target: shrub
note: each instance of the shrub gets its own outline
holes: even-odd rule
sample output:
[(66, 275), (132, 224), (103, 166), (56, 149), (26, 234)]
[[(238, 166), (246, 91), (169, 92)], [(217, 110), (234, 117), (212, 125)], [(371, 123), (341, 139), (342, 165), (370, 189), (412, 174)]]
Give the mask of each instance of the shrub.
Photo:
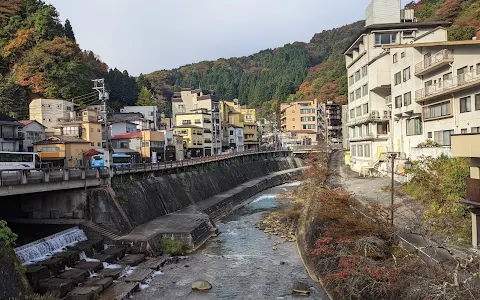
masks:
[(185, 255), (188, 249), (188, 246), (180, 240), (176, 240), (168, 238), (162, 238), (160, 242), (162, 249), (163, 253), (169, 254), (173, 256), (180, 256)]
[(0, 220), (0, 241), (2, 241), (7, 245), (12, 245), (15, 241), (17, 237), (17, 235), (11, 231), (11, 229), (7, 226), (7, 222), (3, 220)]

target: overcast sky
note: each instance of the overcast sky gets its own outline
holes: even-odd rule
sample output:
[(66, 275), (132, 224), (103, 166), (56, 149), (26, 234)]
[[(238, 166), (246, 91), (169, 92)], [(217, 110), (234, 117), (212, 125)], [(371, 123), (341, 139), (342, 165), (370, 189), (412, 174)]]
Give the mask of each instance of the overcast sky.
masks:
[(287, 43), (298, 41), (308, 42), (314, 34), (323, 30), (341, 26), (364, 18), (364, 11), (370, 0), (176, 0), (172, 1), (162, 0), (45, 0), (57, 8), (61, 20), (69, 19), (73, 27), (76, 38), (82, 49), (92, 50), (112, 68), (127, 69), (131, 75), (136, 75), (162, 69), (169, 69), (204, 60), (211, 60), (252, 54), (262, 49), (279, 47)]

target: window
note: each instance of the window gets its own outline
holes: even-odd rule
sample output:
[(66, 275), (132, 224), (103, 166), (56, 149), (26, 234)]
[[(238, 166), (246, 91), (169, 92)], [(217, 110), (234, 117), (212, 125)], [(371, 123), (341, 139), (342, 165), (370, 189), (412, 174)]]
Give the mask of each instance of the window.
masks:
[(476, 66), (476, 74), (479, 75), (480, 75), (480, 64), (479, 62)]
[(403, 70), (403, 81), (405, 82), (411, 79), (410, 67), (409, 67)]
[(475, 110), (480, 110), (480, 94), (476, 94), (475, 97)]
[(234, 135), (234, 131), (232, 130), (231, 129), (229, 134), (231, 135)]
[(367, 144), (365, 145), (364, 146), (364, 156), (366, 157), (370, 157), (370, 146), (371, 145)]
[(361, 116), (362, 114), (362, 110), (361, 106), (357, 106), (359, 107), (356, 107), (356, 114), (357, 116)]
[(356, 110), (352, 109), (350, 111), (350, 117), (351, 119), (355, 118), (355, 111)]
[[(414, 31), (403, 31), (403, 37), (406, 38), (412, 38), (414, 35)], [(401, 53), (404, 54), (404, 52)]]
[(394, 77), (394, 83), (395, 85), (399, 85), (400, 84), (402, 79), (401, 78), (401, 72), (399, 72), (395, 74)]
[(363, 149), (362, 145), (358, 145), (357, 150), (358, 154), (357, 152), (358, 155), (356, 156), (361, 157), (365, 156), (363, 154)]
[(356, 145), (351, 145), (350, 149), (351, 147), (351, 156), (356, 156)]
[(411, 104), (411, 92), (407, 92), (409, 93), (405, 93), (404, 96), (404, 106), (407, 106)]
[(480, 133), (480, 127), (472, 127), (471, 129), (471, 133)]
[(396, 43), (396, 33), (376, 33), (375, 36), (375, 44), (377, 45), (392, 44)]
[(302, 129), (315, 129), (315, 124), (303, 124), (302, 127)]
[(309, 116), (311, 117), (301, 117), (301, 122), (310, 122), (315, 121), (315, 117), (313, 116)]
[(446, 101), (438, 104), (427, 106), (423, 108), (424, 114), (424, 118), (425, 120), (435, 118), (442, 117), (451, 116), (450, 103), (450, 101)]
[(315, 113), (315, 109), (300, 109), (300, 114), (313, 114)]
[(93, 147), (96, 145), (94, 144), (96, 143), (92, 142), (89, 144)]
[(354, 83), (354, 75), (351, 75), (349, 78), (349, 85), (353, 85)]
[(369, 112), (368, 103), (364, 104), (363, 105), (363, 114), (368, 114)]
[(295, 121), (295, 118), (292, 118), (292, 121)]
[(428, 132), (427, 135), (427, 137), (431, 139), (432, 137), (432, 132)]
[(191, 120), (183, 120), (182, 123), (183, 125), (187, 125), (191, 124)]
[(349, 95), (349, 97), (350, 101), (354, 101), (355, 100), (354, 96), (354, 92), (351, 92)]
[(355, 81), (356, 81), (360, 80), (361, 76), (360, 70), (357, 70), (355, 73)]
[(201, 124), (201, 119), (195, 119), (194, 123), (197, 124)]
[(451, 135), (454, 134), (454, 130), (446, 130), (444, 131), (435, 131), (434, 134), (434, 141), (443, 146), (451, 146)]
[(366, 96), (368, 93), (368, 84), (366, 84), (362, 86), (362, 96)]
[(452, 73), (450, 72), (451, 73), (444, 74), (443, 77), (443, 81), (446, 81), (452, 79)]
[(407, 136), (417, 135), (421, 135), (422, 133), (422, 123), (421, 118), (415, 118), (411, 119), (407, 119), (406, 122), (406, 132)]
[(467, 134), (467, 129), (465, 128), (466, 129), (461, 129), (461, 134)]
[(361, 137), (363, 136), (363, 126), (359, 126), (358, 129), (358, 134), (359, 132), (358, 136)]
[(362, 97), (362, 92), (360, 88), (356, 90), (355, 93), (356, 99), (358, 99)]
[(471, 97), (469, 96), (461, 98), (460, 99), (460, 113), (470, 112), (471, 110)]
[(362, 67), (362, 77), (364, 77), (368, 75), (368, 66), (366, 65)]
[(402, 59), (405, 58), (406, 55), (405, 52), (401, 52), (401, 57)]
[(396, 96), (395, 99), (395, 108), (401, 108), (402, 106), (402, 96), (400, 95), (401, 96)]
[(394, 64), (398, 62), (398, 56), (396, 52), (394, 55), (393, 53), (393, 62)]

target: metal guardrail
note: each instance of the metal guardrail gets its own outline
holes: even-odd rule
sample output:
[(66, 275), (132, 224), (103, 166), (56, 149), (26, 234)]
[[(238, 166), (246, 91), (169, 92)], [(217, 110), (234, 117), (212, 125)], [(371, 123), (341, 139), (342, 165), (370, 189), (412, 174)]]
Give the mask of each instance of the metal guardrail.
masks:
[(33, 184), (68, 181), (107, 178), (117, 175), (152, 171), (170, 169), (187, 166), (202, 164), (215, 161), (219, 161), (235, 157), (241, 157), (255, 154), (276, 153), (283, 152), (287, 150), (278, 150), (274, 151), (248, 151), (211, 156), (207, 156), (179, 161), (170, 161), (154, 163), (144, 163), (136, 164), (131, 168), (120, 168), (112, 167), (111, 170), (107, 168), (48, 168), (24, 170), (0, 170), (0, 186), (8, 186)]
[(416, 101), (418, 101), (429, 96), (440, 95), (446, 92), (452, 92), (456, 89), (468, 84), (478, 81), (480, 81), (480, 69), (473, 69), (473, 70), (445, 80), (439, 84), (425, 87), (416, 91), (415, 94)]
[(415, 65), (415, 72), (416, 74), (421, 72), (433, 65), (447, 59), (452, 59), (454, 58), (453, 53), (451, 50), (447, 49), (443, 49), (433, 55), (432, 56), (425, 59), (421, 62)]

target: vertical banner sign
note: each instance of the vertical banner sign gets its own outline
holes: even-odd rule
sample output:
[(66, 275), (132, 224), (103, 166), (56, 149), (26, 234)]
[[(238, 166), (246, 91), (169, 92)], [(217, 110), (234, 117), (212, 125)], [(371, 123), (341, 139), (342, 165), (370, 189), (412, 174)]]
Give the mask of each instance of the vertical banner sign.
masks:
[(157, 152), (152, 152), (152, 163), (157, 163), (158, 162), (157, 157)]

